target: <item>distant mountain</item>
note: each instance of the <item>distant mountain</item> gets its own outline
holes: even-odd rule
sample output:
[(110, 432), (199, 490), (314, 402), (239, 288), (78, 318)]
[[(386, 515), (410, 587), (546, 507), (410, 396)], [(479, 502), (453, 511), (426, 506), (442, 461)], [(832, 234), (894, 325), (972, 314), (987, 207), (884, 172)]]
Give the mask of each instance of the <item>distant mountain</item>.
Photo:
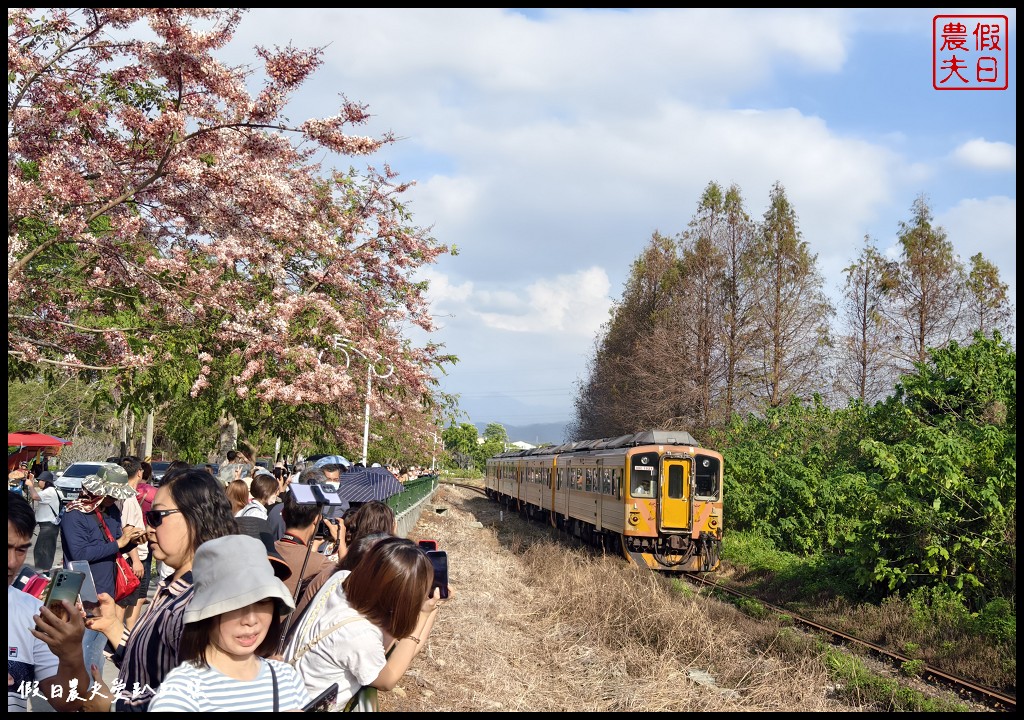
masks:
[[(540, 423), (516, 426), (500, 423), (505, 427), (510, 442), (524, 442), (534, 445), (548, 443), (557, 445), (565, 441), (565, 427), (569, 421), (550, 423)], [(478, 431), (482, 435), (488, 423), (474, 423)]]

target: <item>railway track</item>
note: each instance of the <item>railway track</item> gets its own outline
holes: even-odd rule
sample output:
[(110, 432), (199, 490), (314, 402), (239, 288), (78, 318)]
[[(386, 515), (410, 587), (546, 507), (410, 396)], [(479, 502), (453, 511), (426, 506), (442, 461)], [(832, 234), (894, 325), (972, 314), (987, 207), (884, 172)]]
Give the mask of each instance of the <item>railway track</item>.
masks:
[[(828, 637), (834, 641), (861, 648), (900, 667), (915, 660), (886, 648), (801, 616), (788, 609), (771, 604), (755, 596), (719, 583), (716, 578), (702, 575), (680, 573), (682, 577), (700, 586), (706, 587), (717, 593), (753, 601), (779, 614), (785, 615), (801, 626)], [(1016, 711), (1016, 698), (1011, 695), (946, 672), (925, 664), (919, 675), (924, 680), (948, 687), (963, 697), (968, 697), (998, 711)], [(484, 488), (472, 484), (456, 482), (443, 482), (453, 486), (486, 496)]]
[(451, 481), (440, 480), (438, 484), (444, 485), (448, 485), (472, 491), (486, 497), (486, 493), (483, 487), (466, 483), (462, 483)]
[[(779, 614), (784, 614), (798, 624), (819, 633), (826, 635), (836, 641), (866, 649), (873, 654), (889, 661), (898, 667), (915, 660), (889, 649), (803, 617), (785, 608), (773, 605), (755, 596), (718, 583), (716, 579), (698, 575), (685, 575), (686, 579), (698, 585), (711, 588), (713, 592), (753, 601)], [(963, 697), (967, 696), (995, 710), (1014, 712), (1016, 707), (1015, 697), (959, 676), (953, 675), (925, 664), (920, 674), (922, 679), (949, 687)]]

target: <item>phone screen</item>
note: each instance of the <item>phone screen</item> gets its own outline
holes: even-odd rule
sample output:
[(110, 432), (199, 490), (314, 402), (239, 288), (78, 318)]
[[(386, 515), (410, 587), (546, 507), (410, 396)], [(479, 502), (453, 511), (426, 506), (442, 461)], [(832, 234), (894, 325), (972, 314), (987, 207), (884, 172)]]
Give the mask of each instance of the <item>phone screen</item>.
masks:
[(312, 486), (303, 484), (293, 483), (288, 487), (293, 497), (298, 504), (316, 504), (318, 500), (314, 494)]
[(440, 598), (443, 599), (447, 598), (449, 594), (448, 583), (448, 563), (446, 551), (434, 550), (426, 551), (426, 554), (431, 561), (434, 569), (434, 580), (430, 592), (432, 597), (434, 588), (440, 588)]

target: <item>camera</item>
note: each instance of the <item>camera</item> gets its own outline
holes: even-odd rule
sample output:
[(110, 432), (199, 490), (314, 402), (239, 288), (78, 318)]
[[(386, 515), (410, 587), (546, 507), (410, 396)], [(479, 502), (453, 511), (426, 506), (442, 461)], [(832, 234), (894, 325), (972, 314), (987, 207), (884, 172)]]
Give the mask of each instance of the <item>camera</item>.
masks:
[(320, 522), (317, 528), (316, 535), (325, 539), (333, 537), (328, 524), (336, 525), (338, 521), (335, 521), (325, 517)]

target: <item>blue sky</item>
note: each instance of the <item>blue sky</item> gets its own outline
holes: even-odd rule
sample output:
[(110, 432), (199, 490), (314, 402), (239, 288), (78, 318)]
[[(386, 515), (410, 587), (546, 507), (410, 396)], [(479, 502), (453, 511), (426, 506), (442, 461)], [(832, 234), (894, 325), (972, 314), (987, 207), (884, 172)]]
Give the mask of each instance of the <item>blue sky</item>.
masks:
[[(232, 62), (253, 62), (252, 45), (326, 46), (325, 64), (307, 83), (288, 111), (293, 120), (335, 114), (341, 95), (368, 105), (375, 118), (359, 135), (393, 131), (402, 140), (367, 161), (379, 167), (385, 162), (417, 186), (406, 196), (415, 222), (460, 251), (425, 269), (439, 331), (432, 337), (461, 359), (441, 380), (474, 422), (514, 425), (567, 421), (597, 333), (628, 275), (629, 266), (655, 231), (672, 236), (685, 229), (708, 182), (739, 185), (751, 216), (762, 217), (773, 182), (783, 184), (831, 295), (838, 295), (843, 273), (869, 234), (883, 251), (894, 252), (899, 221), (909, 219), (911, 203), (922, 192), (963, 260), (980, 251), (998, 266), (1015, 299), (1016, 225), (1016, 21), (1014, 9), (871, 10), (479, 9), (253, 9), (246, 16), (230, 47)], [(996, 14), (1009, 16), (1008, 91), (937, 91), (932, 88), (932, 17), (937, 14)]]

